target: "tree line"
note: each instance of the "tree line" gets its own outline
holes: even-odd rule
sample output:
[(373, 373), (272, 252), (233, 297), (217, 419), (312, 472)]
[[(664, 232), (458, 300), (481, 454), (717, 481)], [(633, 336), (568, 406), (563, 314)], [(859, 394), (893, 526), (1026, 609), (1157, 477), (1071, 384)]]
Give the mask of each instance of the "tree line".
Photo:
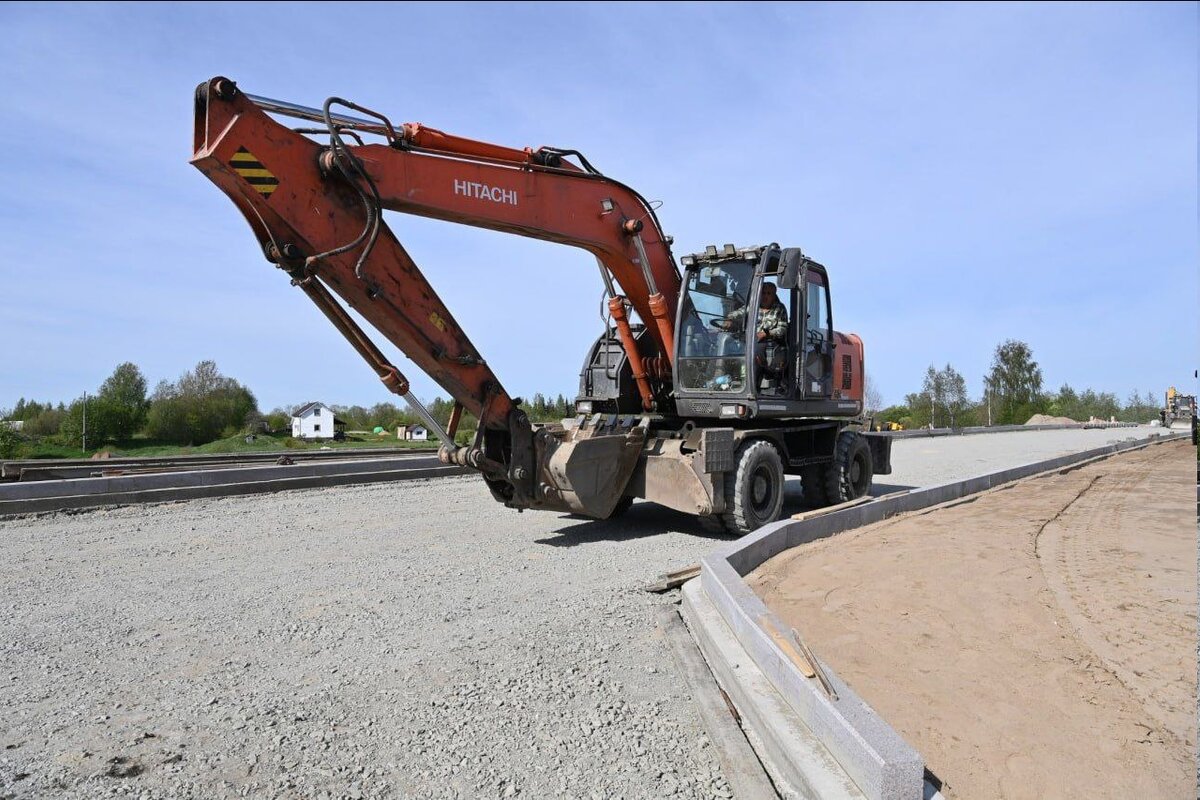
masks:
[(1143, 395), (1135, 390), (1123, 403), (1112, 393), (1087, 389), (1079, 390), (1065, 384), (1055, 391), (1045, 390), (1042, 370), (1027, 343), (1017, 340), (1007, 340), (996, 347), (979, 396), (971, 396), (964, 378), (950, 363), (941, 368), (931, 365), (926, 369), (920, 390), (906, 395), (903, 403), (876, 410), (877, 421), (898, 423), (908, 429), (927, 427), (965, 427), (991, 425), (1023, 424), (1036, 414), (1070, 418), (1084, 423), (1091, 418), (1145, 423), (1157, 417), (1161, 403), (1155, 390)]
[[(161, 380), (151, 393), (141, 368), (131, 362), (121, 363), (96, 391), (67, 403), (42, 402), (20, 398), (12, 409), (0, 409), (0, 420), (21, 422), (20, 432), (0, 423), (0, 457), (12, 458), (26, 440), (44, 440), (76, 449), (97, 450), (109, 444), (129, 443), (135, 436), (171, 445), (200, 445), (241, 434), (290, 431), (292, 415), (303, 403), (290, 408), (279, 407), (264, 415), (259, 410), (255, 395), (243, 384), (221, 373), (213, 360), (202, 361), (174, 381)], [(419, 423), (421, 419), (409, 409), (386, 401), (369, 407), (332, 405), (335, 415), (346, 424), (348, 430), (373, 431), (377, 426), (393, 434), (401, 426)], [(573, 413), (573, 401), (560, 394), (552, 398), (539, 393), (522, 406), (534, 422), (556, 421)], [(447, 425), (454, 402), (438, 397), (427, 405), (432, 416), (443, 426)], [(473, 437), (477, 422), (471, 414), (464, 414), (459, 426), (459, 441)]]
[[(260, 419), (254, 394), (238, 381), (221, 374), (214, 361), (202, 361), (175, 381), (161, 380), (149, 394), (147, 380), (138, 366), (129, 362), (121, 363), (96, 391), (66, 403), (45, 403), (21, 398), (11, 410), (0, 410), (0, 419), (21, 422), (20, 437), (44, 439), (73, 448), (95, 450), (109, 443), (127, 442), (138, 435), (167, 444), (198, 445), (236, 434), (255, 425)], [(11, 426), (0, 426), (0, 456), (11, 457), (20, 442)]]
[[(394, 432), (398, 427), (421, 423), (420, 417), (407, 407), (388, 402), (381, 402), (368, 407), (357, 405), (333, 405), (329, 406), (339, 420), (345, 423), (348, 431), (372, 431), (377, 427)], [(523, 403), (522, 407), (533, 422), (557, 421), (574, 414), (574, 401), (561, 394), (553, 399), (537, 392), (530, 401)], [(301, 403), (291, 407), (277, 407), (264, 416), (271, 430), (283, 430), (291, 425), (291, 412), (305, 404)], [(430, 415), (443, 426), (447, 425), (454, 405), (453, 401), (439, 397), (426, 404)], [(459, 425), (459, 431), (473, 432), (477, 427), (477, 420), (469, 413), (463, 415)]]
[[(20, 399), (12, 410), (0, 409), (0, 420), (22, 421), (21, 432), (0, 424), (0, 457), (12, 457), (25, 438), (45, 439), (78, 449), (96, 450), (110, 443), (124, 443), (138, 436), (166, 444), (199, 445), (247, 432), (289, 432), (294, 408), (277, 408), (264, 416), (253, 393), (237, 380), (221, 374), (214, 361), (202, 361), (174, 381), (162, 380), (149, 392), (145, 376), (134, 363), (121, 363), (94, 393), (65, 404)], [(1122, 421), (1146, 422), (1156, 418), (1161, 404), (1157, 392), (1133, 392), (1123, 403), (1112, 393), (1063, 386), (1053, 392), (1043, 387), (1043, 373), (1027, 343), (1009, 339), (996, 347), (980, 396), (971, 396), (965, 378), (951, 365), (927, 367), (920, 390), (906, 395), (903, 403), (880, 409), (877, 392), (868, 379), (867, 404), (877, 421), (898, 423), (906, 428), (1022, 424), (1037, 413), (1080, 420), (1115, 418)], [(348, 430), (371, 431), (378, 427), (390, 432), (421, 421), (411, 410), (386, 401), (370, 406), (330, 406)], [(538, 393), (522, 406), (533, 422), (550, 422), (574, 415), (574, 401), (561, 394), (552, 397)], [(432, 416), (444, 427), (448, 422), (454, 402), (438, 397), (427, 405)], [(461, 443), (473, 436), (478, 422), (466, 413), (459, 425), (458, 439)]]

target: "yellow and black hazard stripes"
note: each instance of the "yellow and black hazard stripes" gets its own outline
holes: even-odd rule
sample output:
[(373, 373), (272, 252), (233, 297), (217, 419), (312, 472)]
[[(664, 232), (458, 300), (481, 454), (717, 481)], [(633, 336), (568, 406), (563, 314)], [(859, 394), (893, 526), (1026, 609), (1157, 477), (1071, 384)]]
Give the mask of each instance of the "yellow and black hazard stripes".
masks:
[(237, 173), (253, 186), (256, 191), (269, 198), (279, 185), (279, 180), (249, 151), (245, 147), (241, 147), (231, 158), (231, 164)]

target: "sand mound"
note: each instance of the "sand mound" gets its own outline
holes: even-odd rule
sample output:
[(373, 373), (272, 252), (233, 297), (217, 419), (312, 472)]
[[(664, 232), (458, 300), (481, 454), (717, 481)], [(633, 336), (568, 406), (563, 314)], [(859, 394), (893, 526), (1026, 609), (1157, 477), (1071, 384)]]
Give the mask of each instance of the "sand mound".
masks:
[(1049, 425), (1053, 424), (1072, 425), (1079, 425), (1080, 423), (1070, 418), (1061, 416), (1052, 416), (1041, 414), (1035, 414), (1024, 424), (1029, 425)]

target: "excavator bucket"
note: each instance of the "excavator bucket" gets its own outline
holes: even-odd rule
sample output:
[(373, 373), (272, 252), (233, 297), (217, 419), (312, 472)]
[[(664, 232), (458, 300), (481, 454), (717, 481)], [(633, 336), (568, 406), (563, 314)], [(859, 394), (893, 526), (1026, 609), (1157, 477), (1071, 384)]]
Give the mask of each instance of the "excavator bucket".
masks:
[(570, 428), (556, 426), (543, 428), (539, 433), (538, 467), (540, 507), (561, 510), (601, 519), (609, 518), (621, 499), (636, 467), (646, 439), (646, 420), (630, 416), (598, 415), (582, 417)]

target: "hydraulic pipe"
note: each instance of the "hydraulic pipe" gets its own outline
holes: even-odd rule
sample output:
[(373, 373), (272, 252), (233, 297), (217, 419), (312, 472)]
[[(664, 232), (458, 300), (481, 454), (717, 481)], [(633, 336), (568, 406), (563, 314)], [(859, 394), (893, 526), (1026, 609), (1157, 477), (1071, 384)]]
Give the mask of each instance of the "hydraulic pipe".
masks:
[(647, 254), (640, 232), (642, 226), (639, 221), (635, 228), (626, 223), (626, 230), (634, 230), (630, 235), (638, 255), (649, 292), (647, 300), (653, 320), (664, 348), (664, 353), (670, 362), (674, 360), (673, 327), (667, 302), (656, 285)]
[(617, 296), (609, 299), (609, 309), (629, 358), (633, 376), (636, 382), (642, 401), (643, 410), (648, 411), (653, 410), (653, 397), (640, 353), (637, 348), (629, 322), (625, 306), (625, 297)]
[(429, 430), (434, 432), (446, 447), (454, 447), (453, 437), (436, 421), (420, 401), (409, 391), (401, 395), (409, 406), (423, 422)]
[(434, 432), (447, 447), (454, 448), (453, 439), (409, 390), (409, 382), (387, 358), (346, 312), (320, 281), (313, 274), (292, 281), (300, 287), (376, 372), (389, 390), (401, 396), (429, 430)]
[[(265, 111), (324, 124), (325, 118), (323, 110), (288, 102), (246, 93), (246, 98)], [(337, 125), (386, 136), (390, 135), (387, 126), (378, 121), (344, 114), (330, 113), (330, 120)]]

